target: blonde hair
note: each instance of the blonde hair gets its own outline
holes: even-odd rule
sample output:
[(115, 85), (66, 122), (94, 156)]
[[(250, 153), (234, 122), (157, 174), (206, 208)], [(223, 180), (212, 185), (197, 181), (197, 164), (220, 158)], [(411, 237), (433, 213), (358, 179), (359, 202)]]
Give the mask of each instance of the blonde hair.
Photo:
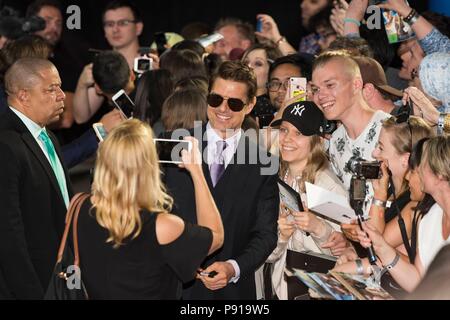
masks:
[(426, 161), (434, 175), (441, 176), (450, 184), (450, 135), (444, 135), (442, 136), (437, 136), (430, 139), (425, 142), (421, 162)]
[(97, 221), (100, 225), (109, 231), (109, 237), (106, 243), (113, 243), (115, 249), (123, 244), (124, 239), (130, 236), (134, 239), (140, 234), (142, 226), (140, 214), (140, 209), (146, 209), (151, 212), (164, 212), (171, 211), (173, 200), (167, 193), (159, 175), (161, 174), (151, 128), (146, 124), (136, 119), (132, 119), (125, 122), (112, 131), (100, 146), (98, 152), (92, 188), (93, 198), (93, 204)]
[[(305, 168), (302, 173), (301, 178), (299, 182), (299, 186), (300, 192), (305, 192), (305, 182), (308, 182), (314, 184), (316, 176), (318, 172), (325, 169), (329, 166), (329, 162), (325, 151), (322, 142), (321, 137), (317, 135), (314, 135), (309, 137), (310, 150)], [(286, 173), (288, 169), (288, 163), (281, 159), (280, 176), (282, 179)]]
[(408, 122), (396, 123), (396, 118), (394, 117), (389, 118), (383, 121), (382, 127), (388, 132), (390, 133), (390, 140), (398, 154), (411, 153), (412, 151), (412, 147), (420, 140), (424, 138), (433, 136), (433, 131), (431, 127), (426, 123), (424, 119), (415, 116), (411, 116), (408, 121), (409, 121), (409, 126)]
[(361, 78), (360, 70), (358, 65), (352, 58), (349, 51), (345, 50), (329, 50), (331, 51), (326, 51), (321, 54), (314, 60), (312, 68), (313, 73), (317, 68), (323, 67), (327, 64), (333, 61), (337, 61), (343, 66), (342, 70), (352, 79), (358, 76)]
[[(424, 138), (433, 136), (433, 129), (421, 118), (412, 116), (408, 118), (408, 122), (397, 123), (394, 116), (383, 121), (382, 128), (389, 133), (389, 140), (398, 154), (400, 155), (413, 152), (412, 147), (420, 140)], [(402, 185), (402, 191), (403, 191), (408, 189), (408, 183), (404, 178)]]

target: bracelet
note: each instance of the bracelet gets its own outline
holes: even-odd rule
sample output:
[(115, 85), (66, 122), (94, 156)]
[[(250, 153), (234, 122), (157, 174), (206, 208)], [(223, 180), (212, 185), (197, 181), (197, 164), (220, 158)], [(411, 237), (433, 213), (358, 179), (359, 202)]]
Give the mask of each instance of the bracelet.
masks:
[(411, 18), (415, 15), (416, 11), (414, 8), (412, 8), (408, 15), (405, 18), (404, 16), (404, 21), (409, 22)]
[(353, 23), (357, 25), (359, 27), (361, 26), (361, 22), (355, 19), (351, 18), (344, 18), (344, 23)]
[(437, 126), (437, 131), (438, 135), (442, 135), (444, 131), (445, 121), (445, 119), (447, 115), (444, 113), (440, 113), (438, 120)]
[(400, 259), (400, 255), (397, 251), (395, 257), (391, 263), (383, 267), (386, 268), (388, 270), (390, 270), (395, 267), (398, 262)]
[(414, 9), (412, 9), (408, 15), (404, 18), (404, 21), (411, 25), (415, 23), (419, 17), (419, 16), (418, 12)]
[(281, 44), (279, 43), (286, 41), (286, 38), (283, 36), (281, 36), (281, 38), (275, 42), (275, 43), (277, 47)]
[(414, 23), (416, 23), (420, 16), (416, 11), (416, 14), (411, 18), (409, 22), (408, 22), (411, 27)]
[(374, 205), (382, 208), (386, 208), (387, 202), (388, 201), (384, 201), (377, 199), (373, 198), (372, 203)]
[(357, 267), (356, 271), (358, 275), (363, 275), (364, 273), (364, 269), (363, 264), (361, 259), (356, 259), (355, 262)]

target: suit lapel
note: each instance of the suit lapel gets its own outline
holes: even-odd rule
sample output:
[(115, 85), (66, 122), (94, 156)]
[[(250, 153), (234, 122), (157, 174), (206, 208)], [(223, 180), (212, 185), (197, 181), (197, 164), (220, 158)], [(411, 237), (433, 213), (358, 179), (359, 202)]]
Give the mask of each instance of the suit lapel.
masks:
[(65, 203), (54, 172), (48, 160), (32, 135), (28, 131), (22, 134), (22, 138), (27, 146), (37, 159), (43, 168), (47, 175), (58, 196), (63, 203)]

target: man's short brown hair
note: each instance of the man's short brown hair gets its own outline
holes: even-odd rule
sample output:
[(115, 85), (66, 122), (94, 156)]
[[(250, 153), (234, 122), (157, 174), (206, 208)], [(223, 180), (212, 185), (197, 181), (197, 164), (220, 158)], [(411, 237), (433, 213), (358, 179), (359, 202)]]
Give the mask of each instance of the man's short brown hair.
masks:
[(247, 96), (250, 102), (256, 95), (257, 85), (256, 78), (255, 74), (252, 68), (240, 61), (227, 61), (221, 64), (216, 74), (211, 77), (209, 85), (209, 92), (210, 92), (217, 78), (243, 83), (247, 85)]
[(250, 40), (252, 44), (256, 41), (254, 33), (255, 31), (253, 25), (247, 22), (245, 22), (237, 18), (232, 18), (228, 17), (230, 18), (224, 18), (219, 20), (215, 27), (215, 31), (217, 31), (222, 28), (226, 26), (235, 26), (241, 39), (246, 40)]

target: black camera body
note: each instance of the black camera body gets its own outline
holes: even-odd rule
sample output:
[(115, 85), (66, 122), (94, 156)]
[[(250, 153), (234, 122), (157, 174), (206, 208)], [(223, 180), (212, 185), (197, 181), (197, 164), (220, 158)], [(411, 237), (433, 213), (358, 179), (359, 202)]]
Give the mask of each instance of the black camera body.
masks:
[(363, 177), (366, 179), (379, 179), (381, 171), (381, 163), (377, 161), (368, 161), (357, 156), (353, 156), (346, 164), (346, 169), (351, 172), (355, 175), (359, 177)]
[(324, 121), (323, 132), (325, 134), (329, 134), (331, 135), (337, 128), (337, 121), (335, 120), (329, 120), (325, 119)]
[(11, 40), (15, 40), (25, 35), (34, 33), (45, 29), (46, 25), (46, 21), (42, 18), (37, 16), (31, 16), (27, 18), (23, 18), (19, 16), (18, 12), (11, 8), (6, 6), (0, 12), (0, 35), (4, 36)]

